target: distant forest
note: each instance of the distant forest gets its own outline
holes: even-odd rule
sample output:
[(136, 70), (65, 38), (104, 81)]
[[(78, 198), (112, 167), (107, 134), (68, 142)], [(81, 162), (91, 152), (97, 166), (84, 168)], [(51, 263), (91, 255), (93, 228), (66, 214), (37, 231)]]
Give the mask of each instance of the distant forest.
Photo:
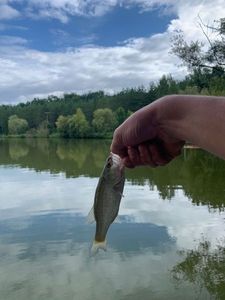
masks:
[(174, 80), (171, 76), (164, 76), (155, 84), (150, 84), (148, 88), (141, 87), (126, 89), (114, 95), (108, 95), (101, 91), (80, 95), (74, 93), (66, 94), (62, 97), (50, 96), (46, 99), (35, 99), (30, 102), (13, 105), (0, 105), (0, 135), (4, 136), (41, 137), (57, 136), (68, 138), (80, 138), (111, 137), (114, 129), (126, 119), (131, 114), (137, 110), (163, 96), (170, 94), (188, 94), (211, 95), (225, 95), (225, 75), (214, 70), (202, 69), (195, 69), (195, 70), (183, 80), (179, 81)]

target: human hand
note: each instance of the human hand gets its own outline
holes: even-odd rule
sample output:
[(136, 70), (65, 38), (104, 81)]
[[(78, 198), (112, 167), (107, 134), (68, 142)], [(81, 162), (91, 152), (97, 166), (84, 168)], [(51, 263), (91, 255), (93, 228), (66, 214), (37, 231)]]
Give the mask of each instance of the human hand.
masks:
[(179, 155), (184, 144), (184, 141), (177, 139), (167, 128), (166, 123), (173, 114), (170, 109), (167, 114), (166, 112), (167, 118), (161, 111), (165, 112), (164, 105), (164, 101), (159, 100), (139, 110), (132, 115), (121, 125), (115, 130), (111, 147), (111, 151), (119, 155), (123, 160), (125, 167), (132, 168), (139, 165), (148, 165), (152, 167), (162, 166), (170, 162), (174, 158)]

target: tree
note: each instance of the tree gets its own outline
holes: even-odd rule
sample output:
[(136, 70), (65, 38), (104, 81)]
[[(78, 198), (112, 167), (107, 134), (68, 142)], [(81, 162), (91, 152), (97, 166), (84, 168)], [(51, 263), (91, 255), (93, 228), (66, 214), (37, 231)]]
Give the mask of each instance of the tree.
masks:
[(8, 120), (8, 130), (9, 134), (22, 134), (26, 132), (28, 128), (28, 122), (24, 119), (20, 118), (19, 119), (17, 115), (11, 115)]
[(111, 109), (106, 108), (104, 109), (98, 109), (94, 111), (94, 115), (93, 119), (92, 124), (96, 132), (104, 135), (105, 133), (112, 132), (114, 129), (116, 125), (116, 119), (114, 114)]
[(47, 120), (43, 120), (45, 121), (42, 121), (40, 125), (39, 125), (37, 130), (36, 131), (36, 135), (39, 137), (48, 137), (49, 135), (49, 122)]
[(127, 117), (127, 114), (124, 108), (120, 106), (115, 112), (116, 118), (119, 125), (123, 123)]
[[(202, 89), (207, 94), (221, 95), (224, 91), (225, 79), (225, 31), (223, 28), (225, 25), (224, 19), (216, 22), (220, 25), (218, 26), (210, 26), (204, 24), (199, 16), (199, 25), (205, 38), (206, 38), (207, 44), (203, 43), (198, 40), (193, 41), (193, 40), (189, 42), (185, 41), (183, 31), (177, 31), (172, 39), (172, 43), (171, 50), (175, 55), (179, 57), (184, 65), (186, 65), (191, 72), (188, 79), (191, 86), (196, 86), (198, 90), (198, 93), (202, 93)], [(212, 39), (211, 38), (208, 33), (210, 30), (216, 38)]]
[[(185, 41), (183, 32), (181, 31), (176, 32), (176, 33), (172, 39), (172, 53), (178, 56), (187, 67), (192, 70), (195, 69), (210, 69), (214, 76), (224, 75), (225, 71), (225, 33), (222, 29), (225, 23), (222, 18), (219, 22), (220, 25), (216, 27), (210, 26), (204, 24), (199, 16), (199, 25), (207, 41), (208, 46), (198, 40), (189, 42)], [(209, 28), (212, 32), (217, 34), (217, 39), (211, 39), (205, 29), (209, 30)]]
[(87, 136), (89, 129), (89, 125), (83, 112), (80, 108), (78, 108), (75, 114), (69, 118), (68, 122), (69, 136), (72, 137), (83, 137)]
[(56, 122), (56, 126), (58, 131), (60, 135), (60, 136), (65, 137), (69, 137), (69, 117), (67, 117), (60, 115), (57, 120)]
[(158, 84), (157, 87), (156, 92), (157, 98), (158, 98), (165, 95), (176, 93), (178, 92), (178, 87), (175, 80), (173, 79), (171, 75), (165, 76), (164, 74), (160, 79)]

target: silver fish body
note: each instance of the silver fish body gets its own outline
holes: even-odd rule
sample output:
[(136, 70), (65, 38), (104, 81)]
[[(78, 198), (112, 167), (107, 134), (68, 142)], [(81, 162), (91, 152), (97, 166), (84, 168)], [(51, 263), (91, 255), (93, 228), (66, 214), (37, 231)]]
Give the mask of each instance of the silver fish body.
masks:
[[(111, 225), (117, 216), (119, 211), (120, 204), (123, 193), (125, 178), (124, 166), (122, 164), (121, 158), (117, 155), (111, 153), (107, 159), (98, 183), (95, 194), (93, 210), (94, 219), (96, 222), (96, 227), (95, 240), (93, 244), (92, 250), (96, 251), (99, 248), (105, 248), (106, 242), (106, 235), (110, 225)], [(89, 215), (92, 213), (90, 211)]]

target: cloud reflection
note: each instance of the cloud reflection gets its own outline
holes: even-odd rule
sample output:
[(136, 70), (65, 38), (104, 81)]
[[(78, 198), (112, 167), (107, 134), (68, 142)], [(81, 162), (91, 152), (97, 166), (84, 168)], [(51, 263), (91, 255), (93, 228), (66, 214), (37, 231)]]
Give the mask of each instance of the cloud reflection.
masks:
[[(37, 173), (31, 170), (15, 168), (0, 168), (0, 181), (2, 182), (1, 195), (2, 199), (8, 199), (0, 202), (0, 219), (12, 218), (16, 218), (20, 216), (35, 215), (58, 210), (66, 211), (65, 210), (85, 216), (87, 215), (93, 203), (94, 195), (98, 179), (85, 177), (71, 178), (67, 178), (62, 174), (58, 174), (53, 176), (48, 172), (41, 172)], [(178, 247), (185, 248), (193, 247), (203, 234), (212, 244), (216, 244), (217, 240), (224, 234), (224, 220), (225, 212), (217, 213), (216, 211), (209, 213), (207, 206), (193, 206), (181, 190), (176, 190), (173, 198), (169, 201), (162, 200), (156, 187), (150, 190), (148, 184), (142, 185), (131, 185), (128, 180), (125, 185), (124, 194), (121, 204), (118, 222), (151, 223), (160, 226), (165, 226), (170, 234), (171, 238), (175, 239)]]
[[(1, 264), (0, 273), (0, 281), (3, 283), (0, 288), (1, 296), (5, 299), (32, 299), (85, 299), (89, 300), (94, 299), (134, 299), (138, 295), (144, 300), (153, 295), (152, 299), (180, 299), (184, 292), (191, 300), (195, 294), (191, 288), (191, 284), (187, 286), (181, 284), (180, 289), (174, 289), (173, 283), (171, 283), (169, 270), (176, 262), (177, 258), (172, 251), (160, 254), (155, 253), (150, 250), (139, 252), (129, 256), (111, 250), (97, 257), (93, 258), (88, 257), (87, 249), (83, 247), (75, 250), (71, 250), (71, 242), (60, 244), (42, 244), (39, 248), (43, 255), (36, 251), (37, 254), (34, 260), (14, 258), (16, 253), (21, 251), (20, 245), (16, 244), (4, 249), (8, 252), (7, 261), (0, 260)], [(0, 247), (0, 254), (2, 251), (2, 244)]]
[[(119, 299), (123, 300), (132, 299), (183, 299), (184, 295), (189, 299), (194, 299), (197, 293), (199, 299), (209, 299), (209, 295), (205, 287), (198, 287), (192, 282), (180, 282), (177, 290), (172, 286), (170, 270), (181, 261), (178, 250), (183, 249), (189, 253), (203, 237), (209, 242), (212, 252), (216, 249), (218, 240), (223, 239), (225, 226), (224, 222), (225, 214), (221, 205), (224, 193), (223, 166), (210, 156), (205, 156), (198, 152), (193, 152), (182, 157), (163, 169), (154, 170), (142, 168), (128, 172), (118, 220), (110, 229), (108, 237), (108, 251), (90, 259), (89, 249), (94, 233), (94, 226), (85, 224), (85, 217), (91, 208), (98, 179), (109, 145), (104, 143), (104, 149), (98, 152), (99, 142), (68, 142), (60, 141), (44, 142), (31, 140), (18, 143), (20, 151), (16, 154), (16, 145), (11, 141), (0, 148), (0, 180), (1, 184), (0, 201), (0, 292), (2, 299), (55, 299)], [(214, 201), (213, 195), (216, 195), (218, 201)], [(211, 181), (207, 189), (203, 187)], [(209, 209), (210, 205), (219, 209)], [(79, 160), (80, 150), (83, 154)], [(206, 184), (203, 180), (207, 174)], [(217, 188), (213, 185), (216, 179)], [(214, 182), (210, 180), (215, 176)]]

